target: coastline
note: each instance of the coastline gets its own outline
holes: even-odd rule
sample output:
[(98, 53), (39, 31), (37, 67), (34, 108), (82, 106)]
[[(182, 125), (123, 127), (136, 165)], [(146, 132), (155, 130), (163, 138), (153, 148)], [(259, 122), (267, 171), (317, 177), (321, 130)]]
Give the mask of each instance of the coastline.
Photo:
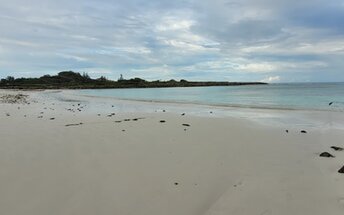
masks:
[[(62, 91), (53, 95), (48, 91), (24, 92), (29, 95), (30, 104), (8, 104), (0, 103), (0, 132), (1, 136), (0, 153), (0, 212), (4, 214), (166, 214), (312, 214), (342, 214), (344, 210), (344, 175), (336, 172), (344, 163), (344, 152), (332, 152), (329, 146), (336, 145), (344, 148), (342, 140), (344, 136), (340, 122), (343, 117), (341, 112), (321, 112), (278, 110), (280, 111), (218, 107), (200, 105), (129, 101), (81, 96)], [(319, 152), (328, 151), (336, 156), (335, 158), (319, 158)], [(289, 120), (272, 125), (269, 117), (279, 121), (283, 116)], [(0, 90), (0, 94), (17, 93), (21, 91), (8, 91)], [(293, 122), (294, 118), (302, 121), (302, 115), (306, 123)], [(307, 134), (300, 133), (300, 129), (307, 129)]]

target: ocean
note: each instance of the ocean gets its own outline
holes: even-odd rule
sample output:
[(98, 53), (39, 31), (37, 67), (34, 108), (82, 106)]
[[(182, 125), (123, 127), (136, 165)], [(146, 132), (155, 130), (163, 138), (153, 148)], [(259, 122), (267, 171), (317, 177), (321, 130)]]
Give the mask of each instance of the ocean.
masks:
[(167, 102), (178, 103), (199, 104), (217, 106), (269, 109), (314, 110), (335, 111), (344, 112), (344, 83), (286, 83), (284, 84), (252, 85), (238, 86), (195, 87), (179, 88), (158, 88), (112, 89), (80, 90), (79, 93), (83, 95), (106, 97), (111, 97), (119, 99), (146, 101)]

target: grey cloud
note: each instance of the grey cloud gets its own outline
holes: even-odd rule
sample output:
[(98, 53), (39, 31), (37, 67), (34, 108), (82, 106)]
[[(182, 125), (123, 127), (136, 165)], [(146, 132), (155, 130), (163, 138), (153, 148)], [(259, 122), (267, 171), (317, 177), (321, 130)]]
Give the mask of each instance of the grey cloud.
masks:
[[(298, 73), (301, 79), (323, 80), (323, 73), (327, 74), (329, 80), (344, 80), (344, 75), (340, 72), (344, 66), (340, 60), (344, 54), (340, 47), (344, 44), (344, 18), (343, 14), (344, 7), (342, 1), (306, 0), (302, 1), (249, 0), (236, 1), (224, 0), (178, 0), (174, 1), (166, 0), (102, 0), (98, 1), (84, 0), (67, 1), (41, 0), (0, 0), (0, 76), (10, 75), (19, 76), (27, 72), (31, 74), (54, 73), (64, 69), (72, 69), (80, 71), (96, 71), (94, 75), (104, 71), (110, 78), (115, 78), (121, 73), (131, 76), (139, 74), (144, 78), (156, 78), (191, 77), (204, 80), (209, 79), (223, 80), (221, 77), (260, 80), (265, 77), (264, 68), (268, 69), (267, 73), (282, 77), (281, 81), (295, 79)], [(249, 69), (261, 71), (260, 73), (246, 74)], [(235, 64), (239, 67), (228, 67), (229, 64)], [(306, 70), (304, 65), (313, 65)], [(325, 73), (327, 69), (333, 71)]]

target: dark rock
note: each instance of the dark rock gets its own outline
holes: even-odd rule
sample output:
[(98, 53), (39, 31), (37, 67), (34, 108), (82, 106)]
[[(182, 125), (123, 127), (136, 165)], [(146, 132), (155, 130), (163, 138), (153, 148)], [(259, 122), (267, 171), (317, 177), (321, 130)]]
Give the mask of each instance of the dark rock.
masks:
[(55, 118), (50, 118), (50, 120), (55, 120)]
[(124, 119), (124, 121), (130, 121), (130, 119)]
[(164, 109), (163, 112), (166, 112)]
[(301, 133), (307, 133), (307, 131), (303, 130), (301, 130)]
[(125, 132), (125, 130), (122, 130), (122, 132)]
[(338, 173), (344, 173), (344, 165), (342, 168), (338, 170)]
[(342, 147), (332, 146), (330, 147), (336, 151), (343, 151), (344, 149)]
[(289, 130), (285, 130), (287, 134), (289, 131)]
[(183, 124), (181, 125), (189, 127), (191, 125), (187, 124)]
[(210, 111), (210, 115), (211, 114), (214, 112)]
[(333, 102), (331, 102), (328, 104), (329, 106), (333, 104)]
[(78, 126), (84, 124), (82, 123), (79, 123), (75, 124), (68, 124), (64, 125), (67, 127), (72, 126)]
[(135, 119), (131, 119), (134, 121), (138, 121), (138, 118), (133, 118)]
[(115, 123), (121, 123), (123, 121), (115, 121)]
[(323, 157), (333, 157), (331, 158), (335, 157), (331, 154), (327, 152), (323, 152), (318, 156)]
[(182, 113), (181, 116), (184, 116), (185, 114), (186, 113)]
[(174, 185), (178, 185), (180, 183), (175, 182)]
[(158, 121), (161, 123), (165, 123), (167, 121), (163, 120)]

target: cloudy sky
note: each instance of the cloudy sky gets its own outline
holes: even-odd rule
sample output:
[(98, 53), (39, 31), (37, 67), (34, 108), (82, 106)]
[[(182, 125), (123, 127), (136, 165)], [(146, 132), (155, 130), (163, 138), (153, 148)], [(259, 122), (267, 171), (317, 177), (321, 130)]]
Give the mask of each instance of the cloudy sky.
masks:
[(0, 78), (9, 75), (19, 77), (40, 76), (44, 74), (54, 74), (63, 70), (73, 70), (79, 72), (87, 72), (93, 77), (105, 76), (112, 79), (117, 79), (121, 73), (125, 78), (139, 77), (151, 80), (158, 79), (216, 80), (237, 81), (301, 82), (308, 81), (344, 81), (344, 0), (185, 0), (32, 0), (0, 0)]

